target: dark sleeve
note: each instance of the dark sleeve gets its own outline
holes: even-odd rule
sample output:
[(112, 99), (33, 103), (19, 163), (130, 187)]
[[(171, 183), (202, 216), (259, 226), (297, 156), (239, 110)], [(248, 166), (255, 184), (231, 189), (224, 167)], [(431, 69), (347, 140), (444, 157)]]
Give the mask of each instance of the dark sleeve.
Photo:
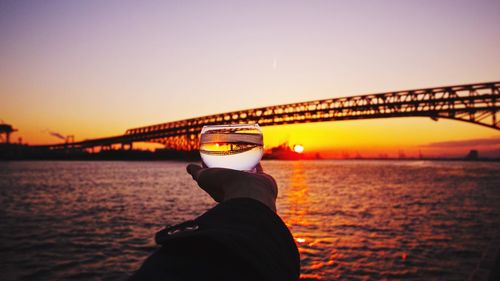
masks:
[(291, 233), (281, 219), (265, 205), (253, 199), (240, 198), (221, 203), (194, 220), (185, 222), (165, 229), (156, 234), (156, 242), (163, 246), (148, 258), (137, 272), (132, 276), (131, 280), (298, 280), (300, 271), (300, 263), (299, 254)]

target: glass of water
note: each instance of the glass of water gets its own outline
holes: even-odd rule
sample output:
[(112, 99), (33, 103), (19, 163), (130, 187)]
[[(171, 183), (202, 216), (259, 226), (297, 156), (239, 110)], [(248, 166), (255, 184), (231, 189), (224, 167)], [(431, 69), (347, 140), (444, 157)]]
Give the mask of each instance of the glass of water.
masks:
[(262, 132), (258, 124), (235, 124), (233, 125), (207, 125), (202, 128), (200, 139), (200, 153), (203, 163), (208, 167), (228, 168), (237, 170), (255, 172), (256, 168), (263, 155), (263, 137)]

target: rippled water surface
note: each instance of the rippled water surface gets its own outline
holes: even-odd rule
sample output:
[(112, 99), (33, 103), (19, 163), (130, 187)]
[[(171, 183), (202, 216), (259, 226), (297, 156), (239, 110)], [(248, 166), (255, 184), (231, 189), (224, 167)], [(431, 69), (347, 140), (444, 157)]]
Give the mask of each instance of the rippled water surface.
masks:
[[(310, 161), (305, 162), (263, 161), (264, 169), (275, 177), (279, 183), (278, 211), (293, 233), (300, 250), (302, 262), (302, 278), (316, 280), (466, 280), (479, 261), (488, 244), (499, 229), (500, 203), (500, 163), (484, 163), (408, 161)], [(129, 276), (156, 247), (153, 240), (154, 233), (167, 224), (174, 224), (196, 217), (215, 204), (185, 173), (185, 163), (175, 162), (0, 162), (0, 280), (47, 280), (66, 279), (95, 280), (122, 280)]]

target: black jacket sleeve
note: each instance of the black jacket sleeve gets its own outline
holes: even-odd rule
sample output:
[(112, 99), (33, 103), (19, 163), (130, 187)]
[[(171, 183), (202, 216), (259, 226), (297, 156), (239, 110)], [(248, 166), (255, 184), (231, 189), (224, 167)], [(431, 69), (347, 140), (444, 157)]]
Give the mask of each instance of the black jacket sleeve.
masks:
[(299, 254), (293, 238), (287, 227), (279, 217), (265, 205), (253, 199), (240, 198), (227, 201), (219, 204), (194, 220), (165, 228), (156, 234), (156, 242), (162, 247), (150, 256), (130, 280), (298, 280), (300, 271), (300, 263)]

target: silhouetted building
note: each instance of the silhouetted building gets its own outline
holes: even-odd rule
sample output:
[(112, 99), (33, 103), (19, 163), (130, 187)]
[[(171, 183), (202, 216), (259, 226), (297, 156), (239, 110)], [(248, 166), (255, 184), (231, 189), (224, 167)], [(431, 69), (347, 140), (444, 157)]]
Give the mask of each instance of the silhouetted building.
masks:
[(6, 143), (6, 144), (10, 143), (10, 134), (13, 132), (18, 131), (12, 127), (12, 125), (2, 123), (1, 125), (0, 123), (0, 139)]
[(465, 158), (465, 159), (470, 160), (477, 160), (479, 158), (479, 154), (477, 150), (470, 150), (468, 154)]
[(297, 160), (302, 158), (300, 154), (290, 149), (290, 148), (287, 142), (284, 143), (276, 147), (271, 148), (268, 152), (264, 154), (263, 159), (270, 159), (289, 160)]

